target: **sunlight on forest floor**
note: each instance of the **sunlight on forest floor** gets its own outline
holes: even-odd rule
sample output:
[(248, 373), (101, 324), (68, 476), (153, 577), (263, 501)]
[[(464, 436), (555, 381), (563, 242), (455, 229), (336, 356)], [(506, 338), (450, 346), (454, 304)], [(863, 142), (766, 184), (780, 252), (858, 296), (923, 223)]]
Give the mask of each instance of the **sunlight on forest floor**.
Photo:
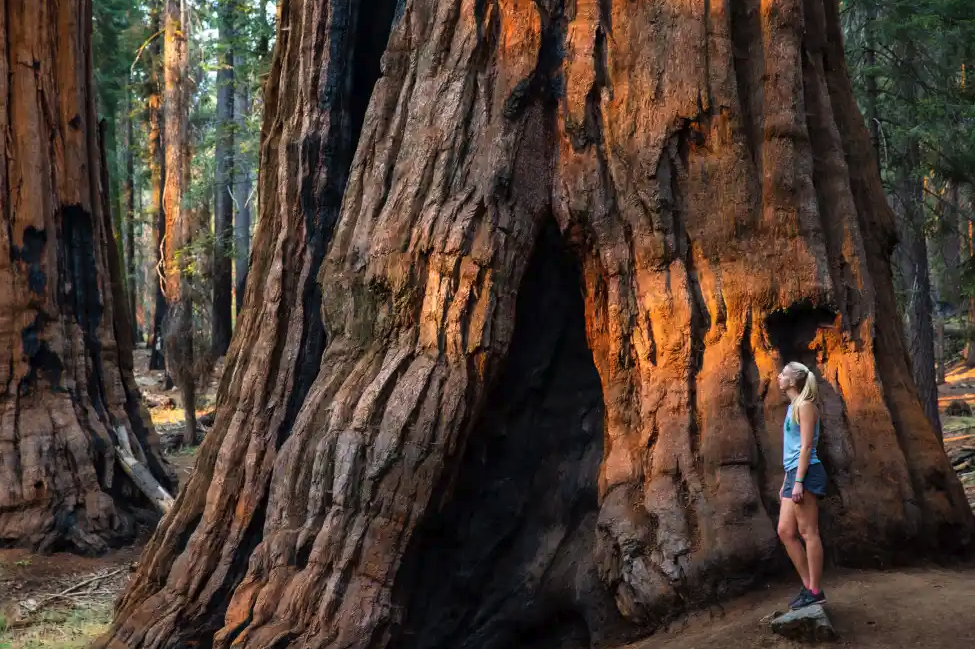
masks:
[(960, 441), (964, 439), (968, 439), (975, 443), (975, 416), (952, 416), (945, 413), (946, 408), (954, 401), (962, 401), (975, 409), (975, 368), (968, 368), (962, 363), (958, 363), (947, 372), (944, 385), (939, 386), (939, 407), (942, 412), (942, 425), (946, 441)]
[(968, 368), (960, 362), (950, 368), (946, 375), (944, 384), (939, 387), (939, 406), (944, 437), (944, 446), (951, 462), (961, 481), (970, 504), (975, 510), (975, 412), (970, 415), (948, 415), (945, 410), (954, 402), (962, 402), (975, 409), (975, 368)]

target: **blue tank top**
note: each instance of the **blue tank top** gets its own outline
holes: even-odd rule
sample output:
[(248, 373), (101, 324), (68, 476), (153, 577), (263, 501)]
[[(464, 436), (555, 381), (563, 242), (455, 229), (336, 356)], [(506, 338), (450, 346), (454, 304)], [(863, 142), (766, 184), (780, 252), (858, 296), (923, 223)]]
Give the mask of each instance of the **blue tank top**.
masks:
[[(790, 471), (798, 467), (801, 449), (801, 436), (800, 425), (793, 422), (792, 417), (793, 407), (790, 403), (784, 424), (783, 461), (785, 470)], [(814, 432), (813, 446), (809, 465), (820, 463), (816, 450), (820, 433), (820, 422), (817, 416)]]

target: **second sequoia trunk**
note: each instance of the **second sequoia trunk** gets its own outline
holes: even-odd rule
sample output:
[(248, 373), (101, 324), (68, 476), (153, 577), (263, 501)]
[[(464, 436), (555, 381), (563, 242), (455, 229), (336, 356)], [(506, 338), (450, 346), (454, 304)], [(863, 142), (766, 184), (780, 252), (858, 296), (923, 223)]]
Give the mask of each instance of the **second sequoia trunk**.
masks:
[(96, 554), (135, 539), (139, 524), (156, 522), (152, 505), (125, 474), (117, 456), (122, 447), (142, 474), (171, 491), (176, 487), (175, 475), (163, 456), (147, 410), (141, 402), (133, 372), (132, 335), (125, 297), (125, 280), (112, 230), (107, 174), (95, 116), (91, 53), (91, 1), (61, 2), (54, 0), (0, 0), (0, 193), (0, 547), (19, 546), (42, 552), (63, 551)]
[(782, 363), (798, 359), (814, 367), (824, 384), (822, 457), (831, 479), (822, 517), (829, 553), (838, 562), (869, 566), (968, 549), (973, 517), (914, 387), (894, 302), (889, 261), (895, 234), (864, 125), (851, 95), (834, 1), (573, 2), (385, 1), (294, 0), (284, 1), (262, 146), (260, 219), (242, 322), (228, 358), (213, 432), (205, 440), (194, 475), (148, 548), (102, 647), (164, 647), (199, 641), (218, 647), (537, 647), (598, 645), (651, 629), (683, 610), (728, 597), (784, 564), (775, 537), (785, 404), (774, 379)]

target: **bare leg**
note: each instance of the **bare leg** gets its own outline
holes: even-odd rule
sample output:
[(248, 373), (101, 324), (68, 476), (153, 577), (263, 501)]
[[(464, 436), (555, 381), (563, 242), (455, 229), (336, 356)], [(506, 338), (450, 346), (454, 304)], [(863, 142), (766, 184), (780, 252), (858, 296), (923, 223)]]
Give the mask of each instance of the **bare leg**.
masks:
[(795, 505), (794, 509), (800, 535), (805, 543), (805, 552), (808, 562), (807, 573), (809, 577), (808, 588), (815, 593), (820, 591), (823, 568), (823, 552), (818, 523), (818, 501), (815, 495), (806, 492), (801, 504)]
[(806, 588), (812, 589), (810, 582), (809, 563), (799, 535), (799, 528), (796, 513), (798, 508), (790, 498), (784, 498), (781, 502), (781, 506), (778, 527), (778, 534), (787, 552), (802, 580), (803, 584)]

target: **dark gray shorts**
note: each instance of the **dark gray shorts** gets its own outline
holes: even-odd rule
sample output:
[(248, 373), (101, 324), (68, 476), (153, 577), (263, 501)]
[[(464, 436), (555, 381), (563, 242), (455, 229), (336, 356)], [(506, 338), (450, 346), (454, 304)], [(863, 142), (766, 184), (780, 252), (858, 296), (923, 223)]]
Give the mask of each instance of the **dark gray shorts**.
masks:
[[(818, 497), (824, 496), (826, 492), (827, 476), (824, 468), (822, 464), (818, 462), (809, 465), (803, 483), (805, 491), (813, 494)], [(797, 469), (792, 469), (786, 473), (783, 494), (783, 498), (791, 498), (797, 473)]]

